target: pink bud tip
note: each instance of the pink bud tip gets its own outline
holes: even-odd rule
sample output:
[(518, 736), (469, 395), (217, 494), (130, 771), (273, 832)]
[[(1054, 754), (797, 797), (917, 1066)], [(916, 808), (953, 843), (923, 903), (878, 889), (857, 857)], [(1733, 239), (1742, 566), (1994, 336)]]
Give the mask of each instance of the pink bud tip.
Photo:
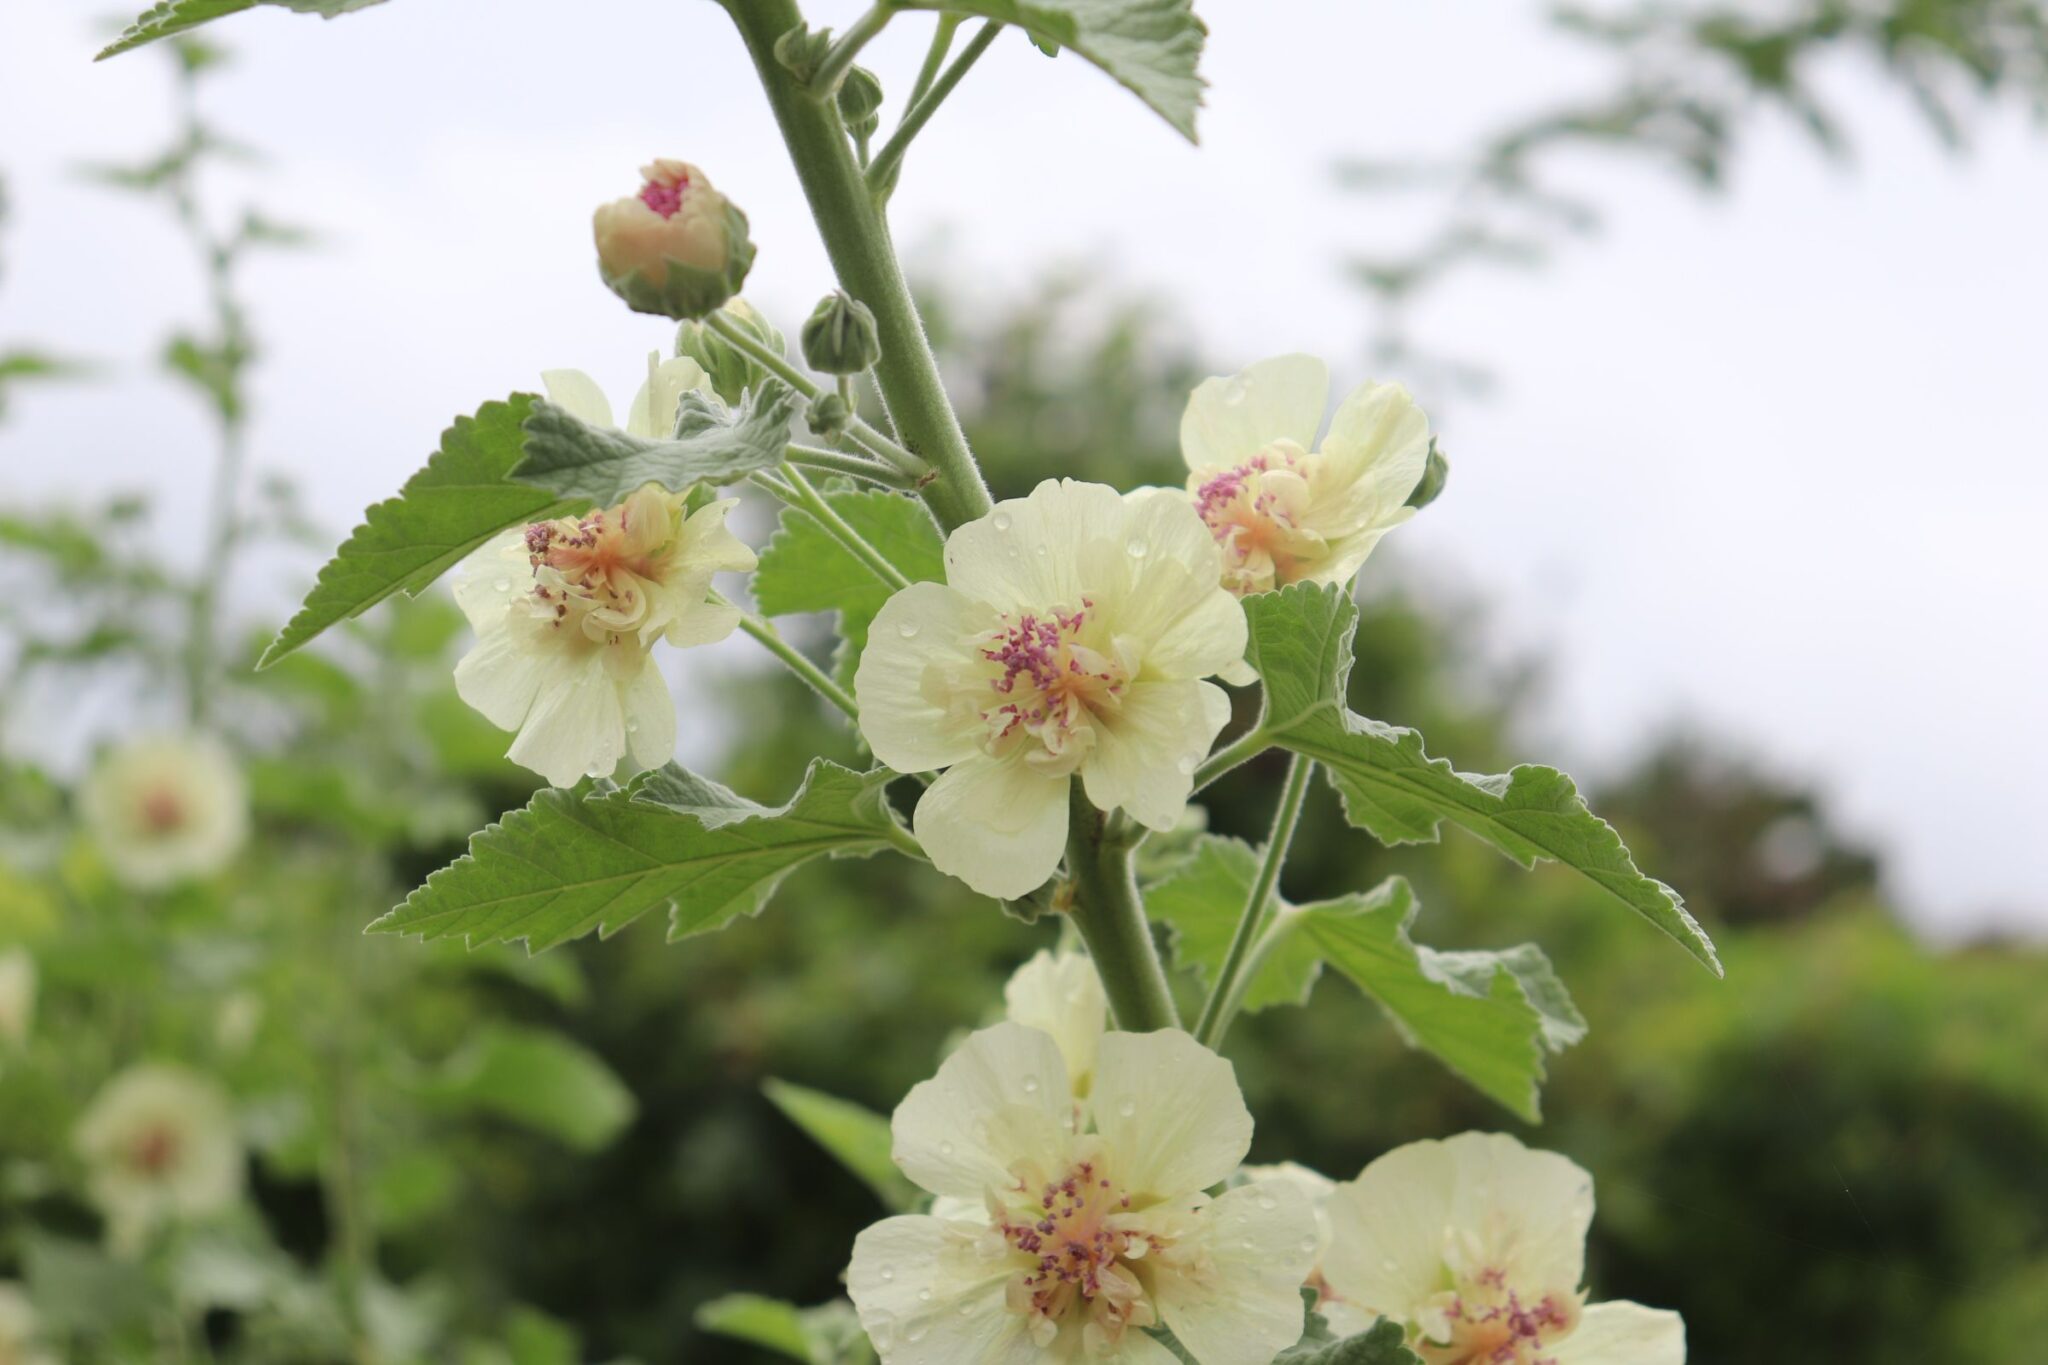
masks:
[(677, 183), (672, 184), (651, 180), (644, 184), (638, 197), (652, 210), (665, 219), (672, 218), (680, 209), (683, 191), (689, 186), (685, 179)]

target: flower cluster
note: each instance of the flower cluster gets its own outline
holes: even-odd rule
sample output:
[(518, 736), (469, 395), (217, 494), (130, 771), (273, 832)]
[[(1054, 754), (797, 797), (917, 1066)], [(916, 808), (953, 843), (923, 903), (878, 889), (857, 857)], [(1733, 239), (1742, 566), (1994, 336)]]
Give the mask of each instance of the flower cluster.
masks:
[[(458, 694), (499, 728), (517, 732), (508, 757), (561, 786), (587, 775), (610, 775), (623, 759), (642, 769), (664, 764), (674, 753), (677, 716), (666, 684), (650, 657), (656, 640), (689, 647), (724, 639), (740, 621), (737, 609), (708, 599), (716, 572), (751, 570), (756, 556), (724, 526), (734, 500), (714, 501), (690, 512), (686, 498), (650, 483), (614, 507), (515, 528), (473, 555), (456, 581), (455, 594), (479, 641), (456, 667)], [(638, 435), (668, 434), (682, 393), (708, 383), (695, 361), (680, 358), (650, 365), (650, 375), (630, 409), (628, 431)], [(551, 399), (592, 425), (610, 426), (610, 410), (600, 390), (578, 371), (552, 371), (545, 376)]]

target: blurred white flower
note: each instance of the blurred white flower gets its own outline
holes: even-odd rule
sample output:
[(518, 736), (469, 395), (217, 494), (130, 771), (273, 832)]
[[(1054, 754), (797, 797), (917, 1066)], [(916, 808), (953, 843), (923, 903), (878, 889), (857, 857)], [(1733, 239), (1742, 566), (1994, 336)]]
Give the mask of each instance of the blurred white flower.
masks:
[(210, 736), (165, 736), (136, 740), (107, 752), (87, 779), (79, 796), (84, 820), (116, 880), (135, 890), (155, 890), (218, 871), (239, 851), (248, 834), (247, 795), (240, 771), (224, 747)]
[(1103, 811), (1121, 808), (1148, 829), (1172, 829), (1187, 805), (1194, 771), (1229, 716), (1228, 699), (1206, 676), (1241, 674), (1247, 629), (1241, 605), (1218, 587), (1222, 564), (1214, 541), (1183, 499), (1156, 490), (1126, 498), (1105, 485), (1053, 480), (952, 532), (944, 552), (948, 583), (915, 582), (889, 599), (872, 625), (855, 680), (862, 732), (880, 761), (901, 772), (948, 769), (920, 798), (915, 830), (934, 865), (988, 896), (1021, 897), (1053, 875), (1067, 839), (1071, 777), (1079, 775), (1090, 802)]
[(38, 1319), (31, 1302), (21, 1286), (12, 1282), (0, 1281), (0, 1365), (56, 1365), (57, 1357), (39, 1344)]
[(944, 1199), (955, 1216), (909, 1215), (884, 1220), (859, 1235), (847, 1276), (850, 1295), (884, 1365), (1026, 1365), (1077, 1360), (1165, 1365), (1174, 1357), (1143, 1328), (1165, 1325), (1200, 1365), (1264, 1365), (1298, 1339), (1303, 1321), (1299, 1291), (1315, 1252), (1314, 1214), (1301, 1191), (1283, 1182), (1244, 1185), (1212, 1199), (1205, 1191), (1231, 1173), (1249, 1146), (1253, 1127), (1230, 1065), (1181, 1031), (1103, 1036), (1091, 1096), (1077, 1106), (1058, 1043), (1046, 1032), (1007, 1022), (976, 1033), (900, 1105), (893, 1119), (895, 1161), (914, 1182)]
[(497, 726), (517, 733), (507, 756), (562, 787), (586, 775), (609, 775), (628, 755), (637, 769), (655, 768), (673, 756), (676, 735), (676, 712), (665, 681), (648, 656), (657, 638), (682, 647), (710, 643), (728, 636), (741, 619), (736, 608), (707, 600), (715, 572), (753, 569), (756, 556), (725, 527), (730, 498), (687, 513), (685, 498), (650, 483), (613, 508), (514, 529), (472, 555), (456, 578), (454, 593), (479, 639), (454, 672), (458, 695)]
[(1684, 1325), (1678, 1314), (1621, 1301), (1586, 1306), (1583, 1288), (1584, 1244), (1593, 1211), (1592, 1179), (1583, 1169), (1558, 1154), (1529, 1150), (1511, 1136), (1467, 1133), (1448, 1140), (1413, 1142), (1373, 1161), (1329, 1203), (1333, 1239), (1323, 1262), (1324, 1277), (1344, 1300), (1407, 1325), (1414, 1347), (1429, 1365), (1679, 1365), (1685, 1360)]
[(1005, 986), (1006, 1017), (1012, 1022), (1043, 1031), (1053, 1037), (1060, 1050), (1075, 1097), (1086, 1098), (1092, 1083), (1098, 1046), (1107, 1026), (1107, 1000), (1091, 958), (1080, 952), (1041, 950), (1015, 972)]
[(74, 1134), (75, 1145), (87, 1168), (89, 1194), (106, 1219), (110, 1244), (124, 1254), (139, 1250), (150, 1233), (166, 1223), (212, 1214), (234, 1203), (243, 1190), (244, 1154), (227, 1096), (214, 1081), (178, 1067), (145, 1063), (128, 1069), (108, 1081), (81, 1117)]
[[(34, 958), (25, 947), (17, 946), (0, 951), (0, 1045), (21, 1046), (27, 1039), (33, 1020), (37, 991), (38, 976)], [(5, 1357), (0, 1355), (0, 1365), (5, 1365)]]
[(1368, 382), (1350, 391), (1318, 448), (1314, 444), (1328, 400), (1329, 378), (1324, 362), (1301, 354), (1264, 360), (1235, 375), (1204, 380), (1191, 395), (1181, 423), (1181, 448), (1190, 471), (1187, 492), (1225, 553), (1225, 585), (1240, 595), (1267, 591), (1296, 582), (1341, 583), (1352, 578), (1385, 532), (1415, 514), (1406, 504), (1425, 471), (1430, 441), (1427, 418), (1400, 385)]

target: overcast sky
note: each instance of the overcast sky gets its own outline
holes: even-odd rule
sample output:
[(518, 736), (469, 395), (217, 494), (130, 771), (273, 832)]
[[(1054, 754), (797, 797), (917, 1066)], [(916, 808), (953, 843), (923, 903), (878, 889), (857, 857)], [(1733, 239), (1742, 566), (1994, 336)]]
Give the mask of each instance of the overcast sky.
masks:
[[(2048, 139), (2015, 108), (1981, 118), (1970, 156), (1951, 158), (1878, 75), (1847, 63), (1828, 73), (1862, 153), (1849, 171), (1822, 164), (1796, 131), (1766, 124), (1721, 200), (1705, 201), (1636, 167), (1580, 167), (1575, 178), (1610, 206), (1606, 232), (1541, 274), (1477, 274), (1436, 299), (1421, 321), (1433, 343), (1494, 369), (1502, 388), (1446, 412), (1453, 491), (1401, 537), (1407, 557), (1489, 602), (1504, 646), (1543, 648), (1555, 661), (1547, 723), (1564, 758), (1595, 773), (1674, 719), (1734, 735), (1823, 784), (1854, 827), (1892, 848), (1895, 886), (1921, 924), (1951, 934), (1999, 923), (2048, 928), (2047, 557), (2042, 526), (2048, 495)], [(266, 9), (216, 27), (238, 56), (208, 97), (217, 120), (274, 157), (250, 189), (274, 215), (320, 227), (326, 250), (272, 258), (250, 272), (256, 325), (266, 344), (254, 433), (261, 462), (290, 472), (337, 533), (420, 464), (447, 420), (563, 364), (591, 370), (621, 401), (666, 327), (625, 313), (593, 282), (587, 216), (653, 154), (698, 160), (750, 212), (761, 251), (750, 294), (793, 325), (830, 282), (822, 253), (727, 19), (698, 0), (401, 0), (331, 24)], [(1543, 30), (1536, 6), (1489, 0), (1430, 6), (1296, 0), (1205, 0), (1212, 90), (1197, 151), (1094, 70), (1005, 37), (918, 144), (893, 210), (903, 242), (950, 241), (946, 259), (991, 291), (1019, 288), (1052, 260), (1096, 259), (1118, 282), (1165, 296), (1223, 365), (1297, 348), (1327, 355), (1345, 383), (1362, 377), (1366, 312), (1335, 269), (1342, 250), (1386, 235), (1388, 207), (1335, 193), (1327, 169), (1340, 155), (1451, 152), (1503, 118), (1598, 81), (1599, 64)], [(139, 485), (158, 490), (175, 542), (195, 546), (204, 418), (146, 364), (168, 328), (202, 306), (174, 234), (148, 208), (78, 183), (75, 163), (140, 156), (162, 143), (169, 89), (163, 59), (147, 52), (92, 66), (104, 4), (17, 3), (0, 13), (0, 162), (15, 213), (1, 245), (0, 344), (25, 339), (104, 361), (121, 382), (24, 391), (0, 437), (0, 491), (14, 499)], [(908, 16), (872, 52), (891, 90), (906, 88), (926, 22)], [(816, 20), (844, 24), (862, 5), (811, 0)], [(306, 569), (293, 581), (250, 586), (260, 600), (298, 596)]]

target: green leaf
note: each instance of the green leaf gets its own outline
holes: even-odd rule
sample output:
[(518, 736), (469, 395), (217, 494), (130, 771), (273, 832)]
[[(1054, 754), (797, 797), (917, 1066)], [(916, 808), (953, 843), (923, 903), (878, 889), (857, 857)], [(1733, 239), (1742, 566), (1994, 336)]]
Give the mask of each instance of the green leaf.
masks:
[(673, 765), (642, 776), (627, 790), (545, 789), (528, 804), (472, 837), (468, 854), (430, 876), (404, 903), (369, 926), (370, 931), (413, 935), (429, 940), (460, 935), (472, 945), (525, 939), (533, 952), (597, 931), (607, 937), (659, 906), (670, 908), (669, 941), (723, 928), (741, 915), (758, 913), (790, 870), (818, 856), (866, 856), (906, 836), (884, 796), (889, 771), (859, 772), (815, 759), (795, 797), (779, 809), (761, 806)]
[(96, 60), (101, 60), (189, 30), (218, 18), (252, 8), (259, 4), (279, 6), (300, 13), (311, 13), (330, 18), (379, 3), (383, 0), (163, 0), (142, 13), (124, 29), (115, 42), (97, 54)]
[(303, 606), (258, 660), (259, 670), (297, 649), (337, 622), (352, 618), (401, 589), (415, 595), (498, 533), (525, 522), (544, 520), (585, 506), (579, 499), (560, 499), (541, 489), (507, 480), (523, 451), (523, 425), (538, 400), (521, 393), (503, 402), (486, 403), (474, 416), (460, 418), (443, 434), (439, 450), (405, 483), (397, 497), (375, 504), (321, 572)]
[(982, 16), (1020, 27), (1043, 49), (1067, 48), (1091, 62), (1141, 98), (1192, 142), (1196, 140), (1195, 122), (1205, 83), (1197, 71), (1207, 32), (1188, 0), (912, 0), (903, 7)]
[(889, 1119), (853, 1102), (773, 1078), (764, 1081), (763, 1091), (783, 1114), (867, 1185), (891, 1213), (909, 1212), (920, 1199), (919, 1192), (896, 1167), (892, 1155), (893, 1141)]
[(594, 1151), (606, 1146), (632, 1119), (637, 1109), (631, 1093), (597, 1055), (558, 1034), (496, 1024), (469, 1042), (426, 1087), (427, 1096), (444, 1104), (491, 1113), (542, 1131), (579, 1150)]
[[(1409, 1045), (1430, 1053), (1473, 1086), (1530, 1122), (1538, 1121), (1545, 1055), (1581, 1041), (1586, 1027), (1541, 950), (1527, 943), (1501, 952), (1442, 952), (1414, 943), (1408, 933), (1420, 908), (1405, 881), (1396, 877), (1365, 893), (1298, 906), (1283, 903), (1268, 932), (1270, 948), (1247, 993), (1245, 1009), (1305, 1003), (1326, 961), (1377, 1002)], [(1176, 873), (1147, 893), (1148, 910), (1173, 928), (1176, 961), (1213, 983), (1256, 874), (1258, 854), (1240, 841), (1209, 837)]]
[(694, 1319), (699, 1329), (732, 1337), (811, 1365), (867, 1365), (875, 1359), (850, 1303), (840, 1299), (806, 1309), (764, 1296), (741, 1293), (707, 1301), (697, 1308)]
[(650, 439), (587, 424), (551, 402), (537, 401), (526, 423), (525, 456), (512, 471), (513, 479), (568, 497), (587, 499), (596, 505), (615, 505), (651, 481), (678, 493), (698, 483), (722, 485), (780, 463), (786, 450), (795, 395), (784, 386), (765, 386), (748, 394), (736, 411), (693, 391), (682, 394), (674, 440)]
[[(842, 644), (834, 667), (840, 681), (850, 685), (872, 620), (894, 589), (800, 508), (784, 508), (779, 529), (762, 550), (751, 587), (762, 614), (772, 617), (795, 613), (836, 611)], [(944, 580), (944, 542), (936, 525), (920, 502), (906, 495), (874, 490), (826, 492), (826, 501), (858, 533), (911, 582)]]
[(1423, 1365), (1421, 1358), (1406, 1346), (1404, 1329), (1397, 1323), (1383, 1317), (1365, 1332), (1340, 1340), (1305, 1340), (1276, 1357), (1272, 1365)]
[(1389, 844), (1435, 841), (1446, 818), (1487, 841), (1525, 867), (1547, 859), (1570, 866), (1655, 925), (1720, 976), (1722, 969), (1712, 943), (1675, 890), (1641, 873), (1613, 828), (1589, 810), (1569, 777), (1553, 768), (1525, 764), (1502, 776), (1458, 774), (1447, 761), (1428, 756), (1420, 733), (1358, 716), (1345, 703), (1358, 611), (1344, 587), (1302, 584), (1245, 599), (1250, 631), (1248, 657), (1265, 682), (1267, 711), (1260, 726), (1277, 744), (1318, 762), (1340, 795), (1349, 821)]

